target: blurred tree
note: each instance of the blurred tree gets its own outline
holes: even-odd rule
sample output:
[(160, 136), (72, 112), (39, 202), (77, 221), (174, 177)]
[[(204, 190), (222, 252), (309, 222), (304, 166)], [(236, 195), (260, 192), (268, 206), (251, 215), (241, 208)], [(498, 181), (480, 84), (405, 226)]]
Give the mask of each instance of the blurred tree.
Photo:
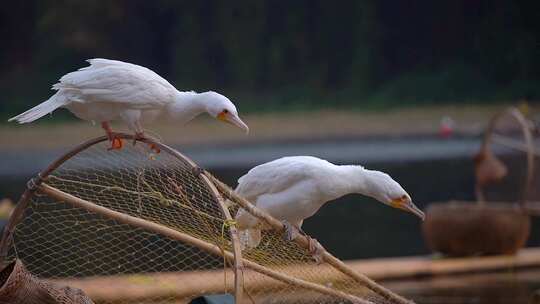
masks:
[(216, 89), (238, 98), (238, 102), (246, 109), (273, 109), (305, 104), (362, 106), (358, 99), (379, 106), (402, 102), (456, 102), (472, 100), (483, 101), (528, 97), (538, 99), (540, 95), (539, 19), (540, 15), (540, 2), (491, 0), (415, 1), (366, 0), (329, 2), (321, 0), (277, 1), (220, 1), (216, 0), (186, 1), (159, 0), (155, 1), (133, 0), (90, 1), (76, 0), (5, 1), (0, 8), (0, 33), (3, 41), (0, 50), (0, 88), (3, 93), (0, 99), (0, 116), (11, 114), (47, 98), (50, 85), (66, 72), (84, 66), (83, 59), (95, 57), (105, 57), (133, 62), (152, 68), (175, 84), (180, 89)]

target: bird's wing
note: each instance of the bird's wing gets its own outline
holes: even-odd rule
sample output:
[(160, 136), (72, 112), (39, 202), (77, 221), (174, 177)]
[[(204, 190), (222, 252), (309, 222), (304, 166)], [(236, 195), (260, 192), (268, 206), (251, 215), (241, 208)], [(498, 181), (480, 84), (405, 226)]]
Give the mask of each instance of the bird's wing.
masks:
[(305, 162), (290, 158), (282, 158), (277, 160), (257, 166), (252, 169), (238, 180), (238, 185), (235, 191), (240, 195), (251, 201), (256, 201), (257, 197), (263, 194), (269, 194), (281, 192), (291, 187), (300, 182), (305, 181), (313, 177), (314, 172), (314, 168)]
[(74, 72), (69, 73), (63, 76), (58, 83), (53, 86), (53, 89), (71, 91), (78, 93), (79, 97), (77, 102), (107, 102), (123, 104), (128, 107), (140, 109), (148, 109), (160, 107), (172, 100), (176, 90), (170, 83), (154, 72), (144, 67), (119, 61), (103, 59), (89, 59), (90, 66), (82, 68)]
[[(238, 180), (238, 185), (235, 192), (247, 199), (276, 218), (288, 220), (294, 224), (300, 224), (303, 219), (312, 215), (321, 206), (312, 204), (314, 195), (317, 195), (318, 183), (322, 178), (328, 178), (326, 168), (333, 165), (324, 160), (307, 156), (297, 156), (295, 157), (286, 157), (257, 166), (252, 169)], [(258, 219), (241, 208), (237, 213), (235, 218), (240, 229), (254, 229), (259, 223)], [(306, 202), (298, 207), (299, 202)], [(314, 208), (306, 208), (310, 206)]]

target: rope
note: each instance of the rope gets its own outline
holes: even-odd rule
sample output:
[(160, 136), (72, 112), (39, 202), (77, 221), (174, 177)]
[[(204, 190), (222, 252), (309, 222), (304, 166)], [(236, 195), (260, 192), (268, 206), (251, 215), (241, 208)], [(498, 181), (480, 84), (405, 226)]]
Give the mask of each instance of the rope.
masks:
[(37, 176), (30, 179), (27, 183), (27, 188), (31, 191), (35, 191), (37, 187), (41, 184), (43, 180), (41, 174), (39, 172)]
[[(226, 219), (225, 221), (224, 219), (221, 229), (221, 244), (218, 244), (218, 246), (222, 252), (223, 253), (225, 252), (225, 247), (227, 243), (227, 241), (225, 237), (225, 229), (227, 229), (231, 227), (236, 227), (237, 223), (235, 220), (230, 219)], [(228, 260), (226, 258), (224, 253), (223, 255), (224, 275), (224, 289), (226, 293), (227, 291), (227, 273), (226, 271), (229, 266), (232, 270), (232, 265), (228, 264)]]
[[(99, 188), (103, 188), (99, 193), (101, 194), (107, 191), (119, 191), (135, 195), (138, 195), (157, 200), (161, 202), (167, 202), (163, 204), (167, 206), (175, 205), (189, 210), (197, 214), (205, 217), (211, 220), (221, 222), (222, 218), (218, 218), (180, 202), (176, 200), (170, 199), (165, 198), (161, 193), (152, 189), (154, 191), (135, 191), (127, 189), (117, 186), (108, 186), (86, 182), (82, 182), (78, 181), (61, 178), (53, 175), (49, 175), (46, 179), (56, 180), (61, 182), (78, 184), (81, 185)], [(147, 183), (145, 185), (149, 186)]]

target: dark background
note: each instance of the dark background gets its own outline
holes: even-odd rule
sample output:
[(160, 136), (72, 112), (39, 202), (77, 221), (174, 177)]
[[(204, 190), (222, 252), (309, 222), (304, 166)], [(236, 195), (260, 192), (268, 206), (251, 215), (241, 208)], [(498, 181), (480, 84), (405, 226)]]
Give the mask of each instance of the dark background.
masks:
[(84, 59), (98, 57), (124, 60), (149, 67), (163, 76), (181, 90), (217, 90), (232, 98), (244, 111), (258, 111), (318, 108), (376, 109), (394, 106), (440, 103), (471, 103), (504, 102), (525, 98), (532, 100), (540, 98), (540, 58), (539, 45), (540, 23), (540, 2), (491, 0), (413, 1), (368, 0), (356, 1), (127, 1), (58, 1), (29, 0), (3, 2), (0, 8), (0, 117), (5, 118), (43, 100), (50, 95), (49, 88), (61, 75), (85, 65)]

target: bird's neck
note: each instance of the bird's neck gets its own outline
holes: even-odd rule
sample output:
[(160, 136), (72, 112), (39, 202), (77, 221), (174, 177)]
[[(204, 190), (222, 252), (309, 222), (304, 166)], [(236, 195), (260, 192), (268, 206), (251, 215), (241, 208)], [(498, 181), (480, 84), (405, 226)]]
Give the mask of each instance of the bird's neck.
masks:
[(177, 91), (173, 102), (169, 105), (168, 112), (170, 118), (187, 122), (199, 115), (207, 111), (206, 103), (206, 99), (204, 97), (204, 93), (197, 93), (193, 91)]
[(366, 169), (361, 166), (351, 165), (336, 166), (336, 172), (334, 176), (335, 181), (332, 186), (334, 190), (332, 191), (332, 195), (336, 198), (349, 194), (355, 193), (364, 195), (371, 196), (370, 185), (371, 177), (374, 171)]

